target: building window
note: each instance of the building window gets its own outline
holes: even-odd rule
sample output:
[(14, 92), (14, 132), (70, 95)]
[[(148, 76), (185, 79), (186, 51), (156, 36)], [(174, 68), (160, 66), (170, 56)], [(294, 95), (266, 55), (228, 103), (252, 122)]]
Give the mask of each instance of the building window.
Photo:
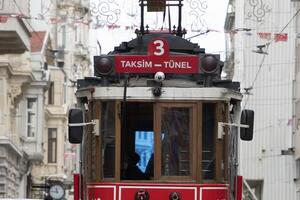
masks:
[(27, 137), (31, 137), (29, 138), (35, 137), (36, 130), (37, 118), (37, 99), (35, 98), (27, 98), (27, 131)]
[(48, 104), (50, 105), (54, 104), (54, 82), (51, 82), (50, 85), (48, 92)]
[(246, 181), (248, 184), (250, 188), (255, 196), (257, 200), (261, 200), (262, 199), (263, 189), (263, 180), (246, 180)]
[(75, 28), (75, 42), (80, 43), (80, 30), (78, 26)]
[(62, 26), (61, 27), (61, 36), (60, 40), (61, 38), (60, 42), (60, 46), (63, 50), (66, 46), (66, 26), (64, 25)]
[(296, 160), (296, 179), (299, 180), (300, 180), (300, 158)]
[(57, 161), (57, 129), (55, 128), (48, 128), (48, 163), (56, 163)]
[[(151, 164), (148, 166), (149, 161), (151, 162), (151, 156), (153, 160), (154, 146), (154, 136), (153, 138), (154, 132), (152, 131), (146, 131), (140, 130), (142, 131), (136, 130), (135, 133), (135, 152), (140, 155), (140, 160), (138, 164), (137, 162), (137, 165), (142, 172), (145, 173), (149, 172), (150, 170), (150, 166)], [(141, 134), (145, 135), (144, 136), (144, 139), (142, 140)], [(147, 167), (149, 168), (148, 171), (146, 172)], [(137, 136), (138, 134), (138, 138)]]
[(64, 78), (63, 90), (64, 88), (63, 95), (63, 99), (64, 103), (63, 101), (64, 105), (67, 101), (67, 80), (68, 82), (66, 75)]

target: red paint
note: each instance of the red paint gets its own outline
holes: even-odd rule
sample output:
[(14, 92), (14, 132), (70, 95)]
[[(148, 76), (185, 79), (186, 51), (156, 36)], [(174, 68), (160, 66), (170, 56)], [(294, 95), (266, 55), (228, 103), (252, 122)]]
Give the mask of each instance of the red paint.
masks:
[(226, 187), (211, 187), (207, 186), (209, 187), (204, 187), (200, 188), (200, 199), (205, 200), (228, 200), (228, 188)]
[(197, 187), (183, 187), (179, 185), (180, 186), (158, 186), (160, 187), (154, 186), (138, 186), (140, 187), (134, 186), (119, 186), (119, 192), (120, 192), (119, 196), (119, 200), (123, 200), (134, 199), (135, 193), (141, 190), (146, 191), (147, 191), (149, 195), (149, 199), (169, 199), (169, 197), (172, 192), (176, 192), (179, 193), (183, 200), (184, 199), (196, 199), (197, 193)]
[(115, 55), (115, 69), (117, 73), (155, 73), (159, 71), (166, 73), (191, 74), (198, 73), (199, 69), (199, 57), (194, 55), (169, 55), (169, 45), (167, 40), (161, 38), (157, 38), (153, 40), (148, 44), (148, 55)]
[(79, 200), (79, 180), (80, 174), (79, 174), (75, 173), (77, 174), (73, 174), (74, 184), (74, 200)]
[(236, 176), (235, 179), (235, 200), (242, 200), (242, 192), (243, 180), (242, 176)]
[(177, 192), (183, 200), (229, 200), (228, 190), (228, 186), (224, 184), (166, 184), (144, 183), (137, 184), (135, 183), (98, 183), (96, 184), (89, 184), (87, 187), (87, 195), (89, 200), (134, 200), (135, 194), (140, 191), (146, 191), (149, 195), (149, 200), (165, 199), (167, 200), (172, 192)]
[(88, 193), (88, 199), (91, 200), (115, 200), (116, 198), (116, 186), (102, 185), (98, 185), (96, 186), (88, 187), (87, 191)]

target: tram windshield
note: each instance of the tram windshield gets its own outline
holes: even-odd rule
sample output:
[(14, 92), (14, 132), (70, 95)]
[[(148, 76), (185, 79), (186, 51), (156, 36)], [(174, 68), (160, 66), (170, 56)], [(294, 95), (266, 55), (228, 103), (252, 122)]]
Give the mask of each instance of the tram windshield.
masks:
[[(216, 138), (216, 129), (217, 121), (225, 121), (225, 112), (216, 112), (216, 107), (222, 105), (217, 103), (163, 103), (141, 102), (127, 102), (124, 116), (119, 115), (124, 107), (120, 102), (100, 102), (100, 134), (100, 152), (94, 154), (100, 156), (100, 160), (97, 158), (91, 161), (100, 167), (94, 166), (95, 169), (99, 168), (100, 180), (108, 179), (115, 180), (179, 180), (194, 181), (224, 179), (226, 176), (224, 169), (226, 164), (227, 138), (220, 142)], [(123, 116), (126, 123), (121, 124)]]

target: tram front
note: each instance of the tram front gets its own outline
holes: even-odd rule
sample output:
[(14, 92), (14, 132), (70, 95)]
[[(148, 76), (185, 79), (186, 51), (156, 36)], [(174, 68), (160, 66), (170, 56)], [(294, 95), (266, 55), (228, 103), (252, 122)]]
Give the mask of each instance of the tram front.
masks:
[[(241, 200), (241, 180), (237, 178), (238, 140), (240, 135), (242, 140), (251, 140), (253, 129), (253, 112), (248, 110), (241, 112), (240, 103), (242, 96), (239, 90), (239, 83), (220, 79), (223, 65), (219, 55), (207, 54), (204, 49), (182, 37), (185, 32), (179, 23), (177, 30), (161, 33), (144, 30), (142, 19), (141, 29), (136, 31), (138, 37), (128, 42), (124, 42), (107, 55), (94, 56), (94, 76), (85, 78), (77, 81), (77, 91), (78, 107), (69, 111), (69, 141), (80, 145), (80, 165), (79, 174), (74, 176), (74, 199), (113, 200), (199, 200)], [(144, 0), (140, 1), (143, 14)], [(179, 8), (181, 8), (181, 0), (179, 0)], [(243, 127), (240, 134), (239, 127)]]
[[(118, 47), (109, 55), (96, 56), (94, 62), (95, 77), (89, 77), (78, 81), (78, 87), (77, 94), (79, 107), (70, 111), (70, 118), (69, 139), (71, 143), (81, 143), (81, 153), (80, 186), (76, 186), (82, 199), (103, 199), (107, 200), (120, 199), (202, 199), (208, 200), (227, 199), (234, 195), (233, 178), (236, 174), (237, 144), (238, 129), (229, 124), (240, 124), (240, 103), (242, 96), (239, 90), (239, 84), (228, 80), (221, 80), (220, 76), (222, 64), (217, 55), (205, 54), (204, 50), (181, 38), (170, 34), (159, 34), (155, 33), (142, 36)], [(250, 129), (243, 132), (243, 139), (250, 140), (252, 136)], [(251, 118), (251, 113), (247, 112), (248, 118)], [(124, 45), (128, 48), (124, 54)], [(137, 54), (136, 49), (140, 50)]]

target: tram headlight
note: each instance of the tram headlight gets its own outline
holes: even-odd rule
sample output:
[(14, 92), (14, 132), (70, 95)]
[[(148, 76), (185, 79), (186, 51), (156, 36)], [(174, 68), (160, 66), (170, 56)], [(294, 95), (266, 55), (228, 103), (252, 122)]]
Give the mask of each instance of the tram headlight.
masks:
[(94, 75), (97, 76), (102, 76), (109, 75), (113, 70), (113, 63), (112, 59), (109, 56), (103, 55), (99, 56), (94, 56)]
[(219, 55), (210, 54), (206, 54), (201, 57), (201, 66), (200, 64), (201, 71), (202, 71), (207, 74), (212, 74), (217, 73), (220, 67), (220, 62)]

